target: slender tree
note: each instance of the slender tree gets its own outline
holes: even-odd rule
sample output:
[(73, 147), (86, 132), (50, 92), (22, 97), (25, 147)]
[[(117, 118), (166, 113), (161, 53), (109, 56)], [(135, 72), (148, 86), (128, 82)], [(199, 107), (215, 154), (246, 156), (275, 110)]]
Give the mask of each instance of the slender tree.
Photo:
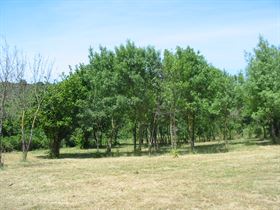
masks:
[[(27, 155), (32, 143), (33, 135), (36, 122), (46, 93), (47, 85), (48, 87), (53, 66), (53, 62), (49, 62), (49, 61), (45, 59), (39, 54), (34, 57), (32, 62), (29, 63), (29, 72), (32, 72), (32, 80), (30, 89), (25, 83), (20, 83), (22, 97), (21, 104), (22, 109), (21, 114), (21, 130), (22, 146), (23, 158), (24, 162), (27, 158)], [(28, 125), (29, 131), (28, 139), (26, 139), (26, 114), (29, 110), (30, 116), (30, 122), (31, 120), (29, 127)], [(29, 99), (26, 97), (31, 96)], [(29, 89), (29, 93), (26, 93)]]
[(7, 44), (6, 40), (2, 41), (1, 39), (0, 50), (0, 95), (1, 99), (0, 104), (0, 166), (4, 165), (2, 156), (3, 150), (2, 140), (3, 136), (3, 123), (6, 117), (7, 112), (6, 114), (7, 101), (9, 98), (13, 84), (20, 78), (23, 73), (25, 64), (17, 48), (12, 48)]

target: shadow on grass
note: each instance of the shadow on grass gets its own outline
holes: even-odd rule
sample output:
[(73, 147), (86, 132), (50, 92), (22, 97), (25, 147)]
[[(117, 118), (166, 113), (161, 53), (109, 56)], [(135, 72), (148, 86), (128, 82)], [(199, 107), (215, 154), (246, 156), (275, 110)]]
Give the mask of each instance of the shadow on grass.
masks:
[[(158, 150), (153, 149), (151, 153), (147, 150), (147, 146), (143, 146), (143, 151), (136, 150), (138, 151), (133, 151), (133, 144), (121, 144), (114, 148), (113, 147), (113, 151), (109, 153), (105, 151), (105, 148), (98, 152), (90, 150), (81, 150), (75, 151), (61, 152), (59, 159), (72, 158), (76, 159), (95, 158), (121, 157), (144, 156), (158, 156), (166, 154), (171, 154), (172, 150), (170, 146), (166, 146), (164, 145), (160, 146)], [(194, 153), (199, 154), (207, 154), (224, 153), (229, 151), (225, 146), (224, 142), (222, 141), (220, 142), (216, 142), (204, 144), (202, 143), (196, 144)], [(235, 147), (239, 145), (242, 146), (252, 146), (257, 145), (261, 146), (268, 145), (273, 145), (272, 141), (268, 139), (262, 140), (252, 139), (244, 140), (229, 140), (229, 145)], [(189, 145), (179, 145), (177, 151), (179, 155), (189, 154), (191, 153)], [(50, 158), (47, 154), (46, 155), (36, 156), (39, 158), (48, 159)], [(122, 151), (123, 148), (131, 149), (131, 151)]]
[[(135, 151), (120, 151), (117, 149), (117, 151), (113, 151), (109, 153), (105, 151), (100, 151), (98, 152), (90, 150), (71, 151), (65, 152), (61, 152), (59, 159), (72, 158), (76, 159), (97, 158), (119, 157), (126, 157), (153, 156), (159, 156), (167, 154), (171, 154), (172, 148), (169, 146), (162, 146), (157, 150), (153, 149), (151, 153), (147, 150), (147, 146), (144, 150), (140, 151), (139, 150)], [(205, 154), (210, 153), (215, 153), (226, 152), (224, 149), (224, 144), (218, 144), (212, 143), (214, 144), (203, 145), (199, 145), (195, 146), (195, 153)], [(180, 146), (179, 146), (177, 150), (179, 155), (190, 154), (190, 150), (189, 146), (184, 145)], [(44, 155), (36, 156), (39, 158), (46, 159), (50, 159), (50, 156), (48, 154)], [(117, 148), (119, 148), (124, 148), (131, 145), (121, 146)]]
[(245, 139), (241, 141), (233, 141), (231, 142), (230, 140), (230, 144), (232, 145), (236, 145), (239, 144), (249, 146), (256, 145), (261, 146), (274, 145), (273, 141), (270, 139)]
[[(120, 157), (147, 156), (157, 156), (165, 154), (170, 153), (171, 148), (161, 148), (157, 151), (152, 151), (150, 154), (149, 151), (138, 151), (140, 150), (134, 151), (113, 151), (109, 153), (110, 152), (102, 151), (98, 152), (94, 151), (82, 152), (69, 152), (63, 153), (65, 152), (60, 153), (59, 159), (72, 158), (82, 159), (91, 158), (101, 158), (116, 157)], [(47, 159), (51, 159), (49, 155), (45, 154), (47, 155), (43, 155), (37, 156), (38, 158)]]
[(216, 143), (216, 144), (200, 145), (195, 146), (195, 153), (202, 154), (206, 154), (223, 153), (228, 152), (228, 149), (226, 148), (224, 143)]
[(275, 144), (271, 141), (273, 140), (267, 139), (257, 139), (249, 141), (248, 141), (244, 144), (249, 146), (252, 145), (256, 145), (263, 146), (271, 145)]

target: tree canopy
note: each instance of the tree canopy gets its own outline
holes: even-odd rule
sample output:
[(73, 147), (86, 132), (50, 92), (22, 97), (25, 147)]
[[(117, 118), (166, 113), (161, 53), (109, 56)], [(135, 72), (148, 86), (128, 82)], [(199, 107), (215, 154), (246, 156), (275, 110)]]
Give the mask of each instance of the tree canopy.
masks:
[[(253, 136), (265, 138), (270, 137), (276, 144), (280, 140), (280, 48), (272, 45), (261, 37), (257, 46), (247, 57), (248, 63), (245, 74), (231, 75), (211, 65), (201, 54), (190, 47), (178, 47), (173, 50), (165, 50), (161, 52), (151, 46), (141, 47), (136, 46), (134, 42), (129, 41), (112, 49), (101, 47), (97, 50), (89, 49), (89, 64), (80, 64), (67, 76), (60, 81), (53, 84), (44, 83), (40, 84), (21, 81), (13, 88), (16, 92), (17, 87), (27, 87), (33, 88), (47, 87), (38, 112), (38, 123), (34, 124), (36, 132), (43, 132), (48, 140), (51, 156), (59, 157), (59, 149), (62, 145), (69, 146), (78, 146), (84, 149), (94, 147), (105, 147), (109, 155), (113, 147), (123, 141), (133, 143), (135, 152), (139, 152), (146, 147), (150, 153), (157, 151), (163, 145), (170, 145), (173, 150), (183, 144), (190, 144), (191, 151), (195, 152), (195, 142), (199, 141), (224, 140), (226, 151), (228, 141), (236, 137)], [(3, 136), (19, 135), (13, 127), (19, 126), (18, 117), (8, 118), (3, 122)], [(19, 98), (24, 102), (28, 97), (29, 110), (36, 109), (36, 98), (26, 91), (22, 91)]]

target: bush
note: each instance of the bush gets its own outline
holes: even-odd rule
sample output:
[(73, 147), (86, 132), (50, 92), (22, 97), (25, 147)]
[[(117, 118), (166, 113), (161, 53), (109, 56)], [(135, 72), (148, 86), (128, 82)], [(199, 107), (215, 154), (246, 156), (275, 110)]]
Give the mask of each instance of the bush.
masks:
[[(15, 135), (7, 137), (3, 137), (3, 147), (4, 151), (9, 152), (16, 150), (21, 151), (22, 149), (21, 135), (17, 134), (19, 135)], [(44, 148), (48, 148), (48, 141), (43, 131), (41, 130), (35, 130), (33, 135), (32, 142), (30, 148), (30, 150), (40, 149)], [(26, 139), (28, 142), (29, 138), (28, 131), (27, 134)]]
[(47, 149), (49, 144), (48, 140), (46, 136), (42, 130), (40, 129), (36, 130), (35, 129), (33, 136), (30, 150), (41, 149)]
[(85, 139), (84, 133), (82, 129), (78, 128), (73, 132), (73, 133), (70, 138), (70, 141), (72, 141), (76, 143), (74, 144), (80, 147), (78, 148), (85, 149), (90, 147), (90, 145), (89, 141)]
[(21, 141), (21, 137), (19, 135), (15, 135), (17, 136), (4, 137), (2, 142), (3, 144), (3, 150), (7, 152), (10, 152), (14, 150), (21, 150), (22, 146)]
[(171, 155), (175, 158), (179, 157), (179, 151), (176, 149), (172, 149), (170, 152)]

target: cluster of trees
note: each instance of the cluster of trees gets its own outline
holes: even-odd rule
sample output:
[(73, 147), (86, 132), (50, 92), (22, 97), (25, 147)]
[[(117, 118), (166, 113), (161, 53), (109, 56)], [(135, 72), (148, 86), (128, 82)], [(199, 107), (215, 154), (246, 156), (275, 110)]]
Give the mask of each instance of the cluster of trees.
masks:
[(194, 51), (191, 47), (183, 48), (178, 47), (173, 51), (165, 50), (162, 58), (160, 52), (152, 47), (138, 47), (130, 41), (112, 50), (100, 47), (99, 51), (89, 50), (89, 64), (81, 64), (68, 76), (61, 82), (51, 87), (42, 112), (43, 129), (51, 141), (51, 153), (54, 157), (59, 155), (59, 148), (63, 139), (70, 144), (78, 144), (81, 148), (98, 147), (104, 142), (107, 148), (107, 153), (111, 151), (112, 145), (117, 144), (124, 133), (126, 138), (132, 137), (135, 152), (144, 146), (148, 146), (150, 152), (159, 149), (159, 145), (168, 144), (174, 149), (182, 143), (189, 143), (193, 151), (196, 140), (207, 141), (223, 138), (227, 146), (227, 140), (237, 136), (243, 136), (245, 130), (250, 135), (254, 133), (266, 137), (268, 132), (275, 142), (279, 139), (279, 86), (280, 82), (279, 71), (279, 48), (270, 45), (261, 38), (259, 43), (253, 54), (248, 56), (248, 67), (245, 76), (241, 74), (232, 76), (210, 65), (200, 53)]
[[(189, 143), (192, 150), (194, 150), (196, 141), (209, 141), (223, 138), (227, 147), (228, 140), (237, 136), (254, 135), (272, 138), (274, 142), (279, 141), (280, 135), (280, 49), (270, 44), (261, 37), (259, 43), (252, 54), (248, 55), (248, 65), (245, 74), (231, 75), (212, 66), (200, 53), (189, 47), (185, 48), (177, 47), (174, 51), (166, 50), (162, 54), (153, 47), (137, 47), (134, 43), (129, 41), (111, 50), (101, 46), (97, 52), (90, 48), (89, 53), (89, 63), (79, 65), (60, 81), (54, 84), (34, 82), (26, 86), (36, 90), (29, 109), (33, 115), (29, 129), (30, 137), (33, 129), (44, 131), (50, 148), (50, 154), (54, 157), (58, 157), (61, 144), (85, 148), (106, 146), (108, 154), (113, 146), (120, 143), (120, 139), (132, 139), (135, 151), (147, 146), (149, 152), (156, 151), (163, 145), (169, 145), (174, 149), (185, 143)], [(19, 118), (23, 124), (26, 111), (22, 111)], [(21, 98), (29, 98), (20, 93)], [(29, 150), (28, 142), (25, 152)], [(21, 139), (25, 138), (22, 131)], [(20, 83), (15, 82), (16, 85), (20, 87)]]

